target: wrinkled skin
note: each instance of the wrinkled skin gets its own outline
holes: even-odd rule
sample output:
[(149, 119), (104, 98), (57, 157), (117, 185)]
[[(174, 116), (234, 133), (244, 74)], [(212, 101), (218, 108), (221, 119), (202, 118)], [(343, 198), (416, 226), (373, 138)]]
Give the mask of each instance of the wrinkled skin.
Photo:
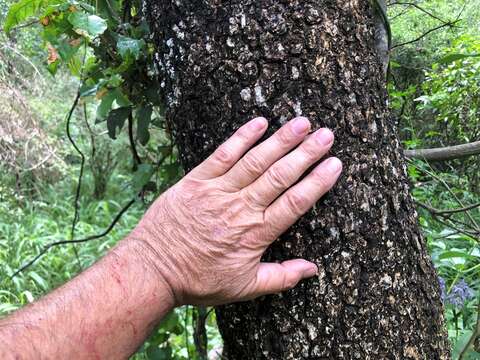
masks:
[(250, 299), (266, 294), (279, 292), (294, 287), (301, 279), (314, 276), (318, 270), (315, 264), (301, 259), (288, 260), (282, 263), (260, 263), (261, 257), (268, 246), (314, 204), (336, 181), (341, 171), (341, 163), (336, 157), (325, 160), (300, 181), (302, 174), (325, 155), (333, 143), (333, 134), (328, 129), (321, 129), (310, 135), (310, 122), (304, 118), (294, 119), (271, 137), (249, 151), (267, 130), (267, 120), (258, 118), (243, 126), (211, 156), (155, 201), (133, 232), (100, 260), (73, 279), (46, 296), (0, 321), (0, 359), (124, 359), (134, 353), (160, 321), (176, 306), (187, 304), (214, 305)]
[(267, 247), (302, 215), (311, 208), (318, 199), (334, 185), (341, 171), (341, 162), (335, 158), (326, 159), (301, 181), (297, 183), (302, 174), (325, 155), (333, 144), (333, 133), (326, 129), (321, 129), (308, 136), (310, 124), (306, 118), (295, 118), (264, 142), (247, 152), (264, 134), (268, 125), (265, 119), (257, 118), (242, 127), (207, 159), (159, 198), (149, 210), (131, 236), (143, 242), (152, 252), (157, 260), (155, 266), (172, 290), (176, 304), (214, 305), (251, 299), (263, 295), (283, 291), (294, 287), (301, 279), (313, 276), (317, 273), (317, 265), (301, 259), (288, 260), (282, 263), (261, 263), (260, 259)]

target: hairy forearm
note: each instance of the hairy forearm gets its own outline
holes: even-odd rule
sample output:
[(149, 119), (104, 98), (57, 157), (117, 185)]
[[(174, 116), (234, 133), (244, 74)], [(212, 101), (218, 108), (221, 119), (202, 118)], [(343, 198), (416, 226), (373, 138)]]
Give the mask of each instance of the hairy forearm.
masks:
[(140, 240), (126, 239), (101, 260), (71, 281), (40, 300), (15, 313), (0, 322), (0, 359), (79, 358), (119, 359), (126, 358), (140, 346), (154, 327), (174, 306), (174, 298), (171, 290), (151, 262), (155, 260), (147, 247)]
[(265, 133), (268, 124), (265, 118), (256, 118), (242, 127), (207, 159), (155, 201), (132, 233), (104, 258), (70, 282), (39, 301), (0, 321), (0, 359), (85, 359), (125, 359), (140, 346), (153, 328), (174, 306), (186, 304), (210, 306), (249, 300), (263, 295), (281, 292), (292, 288), (301, 280), (318, 274), (317, 265), (304, 259), (291, 259), (278, 263), (261, 263), (262, 255), (269, 245), (310, 208), (332, 187), (340, 175), (342, 166), (339, 159), (330, 158), (322, 162), (300, 181), (301, 175), (325, 156), (333, 144), (334, 134), (327, 129), (320, 129), (308, 136), (311, 125), (306, 118), (299, 117), (289, 122), (268, 139), (249, 150)]

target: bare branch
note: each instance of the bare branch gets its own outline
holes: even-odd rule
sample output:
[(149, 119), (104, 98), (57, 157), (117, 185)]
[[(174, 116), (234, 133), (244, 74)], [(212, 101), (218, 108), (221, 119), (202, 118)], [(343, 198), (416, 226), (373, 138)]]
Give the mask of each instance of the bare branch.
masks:
[(393, 6), (397, 5), (404, 6), (413, 7), (424, 13), (433, 18), (445, 24), (446, 24), (449, 22), (442, 19), (431, 12), (422, 7), (415, 3), (411, 2), (393, 2), (388, 4), (389, 6)]
[(457, 159), (461, 158), (480, 154), (480, 141), (476, 141), (471, 143), (447, 147), (440, 148), (424, 149), (406, 150), (405, 155), (410, 158), (415, 158), (423, 160), (432, 161), (443, 161)]
[(443, 23), (440, 25), (427, 31), (418, 37), (412, 40), (402, 43), (392, 46), (390, 50), (392, 50), (409, 44), (417, 42), (428, 35), (433, 32), (441, 29), (445, 27), (454, 27), (456, 23), (457, 23), (461, 20), (459, 19), (452, 22)]
[[(29, 27), (31, 26), (39, 23), (39, 21), (40, 20), (36, 19), (29, 22), (22, 24), (12, 28), (10, 31), (11, 32), (13, 32), (23, 28)], [(0, 33), (5, 31), (4, 30), (3, 27), (0, 27)]]
[(437, 209), (430, 206), (421, 202), (417, 202), (417, 204), (424, 208), (428, 210), (433, 214), (438, 215), (447, 215), (456, 213), (469, 211), (478, 207), (480, 207), (480, 203), (473, 204), (462, 208), (443, 210)]

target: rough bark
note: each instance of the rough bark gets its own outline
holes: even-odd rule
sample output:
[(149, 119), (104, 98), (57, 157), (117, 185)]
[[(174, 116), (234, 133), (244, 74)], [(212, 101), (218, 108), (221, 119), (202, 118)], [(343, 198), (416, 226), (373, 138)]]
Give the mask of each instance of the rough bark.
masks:
[(445, 336), (438, 281), (418, 226), (416, 213), (410, 195), (403, 157), (392, 121), (388, 114), (383, 70), (375, 48), (374, 11), (371, 2), (364, 0), (262, 0), (174, 0), (151, 1), (148, 9), (157, 47), (157, 57), (167, 104), (167, 118), (179, 148), (181, 160), (187, 171), (201, 161), (250, 117), (262, 115), (271, 121), (270, 134), (295, 115), (306, 115), (317, 128), (326, 126), (334, 130), (337, 140), (332, 153), (344, 161), (344, 174), (336, 187), (270, 248), (264, 259), (271, 261), (302, 257), (315, 262), (320, 268), (319, 276), (284, 294), (266, 297), (250, 302), (217, 308), (218, 323), (225, 342), (225, 357), (230, 359), (447, 359), (449, 347)]

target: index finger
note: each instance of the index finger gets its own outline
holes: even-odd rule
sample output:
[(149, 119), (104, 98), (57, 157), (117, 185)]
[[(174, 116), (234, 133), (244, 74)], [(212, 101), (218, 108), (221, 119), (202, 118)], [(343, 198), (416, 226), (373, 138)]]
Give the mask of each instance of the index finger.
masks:
[(262, 117), (257, 117), (247, 123), (241, 127), (225, 142), (221, 145), (204, 161), (190, 172), (188, 175), (200, 180), (206, 180), (218, 177), (226, 173), (242, 156), (249, 149), (260, 139), (265, 132), (268, 126), (267, 120)]

